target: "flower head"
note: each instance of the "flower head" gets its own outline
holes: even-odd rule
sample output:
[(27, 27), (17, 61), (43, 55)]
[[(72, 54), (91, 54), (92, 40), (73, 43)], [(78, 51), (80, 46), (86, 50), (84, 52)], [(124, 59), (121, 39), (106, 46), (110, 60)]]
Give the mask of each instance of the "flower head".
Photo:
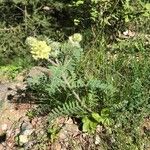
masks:
[(69, 37), (69, 42), (74, 46), (80, 47), (79, 46), (81, 45), (78, 43), (82, 41), (82, 35), (80, 33), (77, 33), (73, 34), (73, 35)]
[(82, 35), (80, 33), (76, 33), (74, 34), (68, 38), (70, 39), (68, 40), (75, 42), (81, 42), (82, 40)]
[(72, 36), (73, 40), (73, 41), (77, 42), (81, 42), (82, 40), (82, 35), (80, 33), (76, 33)]
[(36, 38), (32, 37), (28, 37), (26, 41), (26, 43), (30, 46), (31, 50), (32, 57), (36, 60), (39, 59), (47, 59), (49, 58), (49, 54), (51, 51), (51, 47), (47, 45), (48, 44), (44, 41), (37, 40)]

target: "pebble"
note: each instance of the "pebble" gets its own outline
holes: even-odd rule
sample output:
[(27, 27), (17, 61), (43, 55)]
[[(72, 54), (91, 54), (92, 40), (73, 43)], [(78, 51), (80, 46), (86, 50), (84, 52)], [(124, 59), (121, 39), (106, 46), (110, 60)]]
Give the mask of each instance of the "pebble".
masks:
[(30, 130), (25, 130), (23, 133), (23, 135), (27, 135), (27, 136), (32, 134), (34, 130), (32, 129), (28, 129)]
[(100, 144), (101, 140), (99, 136), (97, 135), (96, 134), (95, 140), (95, 144), (98, 145)]
[(28, 142), (28, 136), (26, 135), (20, 135), (19, 138), (20, 143), (23, 143), (24, 144)]
[(6, 131), (8, 127), (8, 125), (7, 124), (3, 124), (2, 126), (1, 124), (1, 129), (4, 131)]

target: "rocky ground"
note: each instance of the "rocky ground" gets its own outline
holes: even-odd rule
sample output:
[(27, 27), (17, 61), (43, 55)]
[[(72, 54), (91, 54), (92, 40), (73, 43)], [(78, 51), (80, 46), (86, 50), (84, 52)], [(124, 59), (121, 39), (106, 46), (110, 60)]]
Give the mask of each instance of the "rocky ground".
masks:
[(99, 137), (97, 135), (95, 138), (91, 137), (91, 138), (86, 134), (82, 134), (78, 127), (77, 123), (71, 118), (66, 117), (66, 118), (62, 117), (57, 119), (52, 127), (50, 128), (47, 127), (47, 121), (45, 117), (36, 117), (31, 119), (29, 113), (32, 108), (36, 107), (36, 105), (30, 103), (30, 98), (25, 94), (26, 88), (26, 78), (38, 76), (43, 74), (50, 75), (48, 71), (44, 68), (40, 67), (33, 67), (28, 73), (24, 73), (19, 74), (13, 82), (6, 82), (1, 79), (0, 84), (0, 105), (1, 103), (0, 112), (0, 150), (18, 150), (23, 149), (28, 150), (26, 149), (41, 150), (50, 150), (48, 149), (57, 150), (76, 149), (80, 150), (85, 149), (91, 149), (91, 147), (95, 147), (95, 143), (99, 144), (101, 142)]
[[(50, 75), (47, 69), (40, 67), (34, 67), (27, 73), (23, 73), (19, 74), (13, 82), (6, 82), (0, 81), (0, 105), (1, 103), (0, 112), (0, 150), (59, 150), (90, 150), (94, 149), (100, 150), (104, 150), (102, 142), (100, 135), (103, 135), (103, 131), (104, 129), (100, 126), (97, 127), (97, 132), (94, 136), (83, 133), (79, 129), (79, 124), (73, 118), (67, 117), (66, 118), (62, 117), (56, 119), (54, 124), (50, 127), (47, 126), (47, 121), (46, 117), (38, 117), (30, 118), (30, 110), (38, 106), (30, 102), (30, 97), (27, 96), (25, 92), (26, 90), (26, 78), (38, 76), (44, 74)], [(150, 125), (149, 120), (146, 120), (142, 127), (150, 131)]]

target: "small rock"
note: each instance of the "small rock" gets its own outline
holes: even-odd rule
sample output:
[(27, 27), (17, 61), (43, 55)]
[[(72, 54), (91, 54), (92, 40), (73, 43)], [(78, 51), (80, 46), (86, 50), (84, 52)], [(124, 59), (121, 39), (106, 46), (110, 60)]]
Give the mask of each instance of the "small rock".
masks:
[(100, 144), (101, 140), (99, 136), (97, 135), (96, 134), (95, 140), (95, 144), (98, 145)]
[(71, 124), (69, 125), (73, 124), (73, 120), (70, 118), (64, 123), (69, 124)]
[(0, 145), (0, 149), (3, 150), (4, 148), (4, 147), (1, 143)]
[(66, 118), (64, 117), (59, 117), (55, 120), (55, 124), (57, 124), (61, 127), (65, 122), (66, 124), (65, 120), (66, 122)]
[(15, 135), (18, 135), (20, 133), (20, 129), (17, 128), (15, 131)]
[(24, 132), (25, 130), (29, 130), (33, 128), (31, 124), (28, 122), (24, 122), (21, 126), (21, 131)]
[(31, 68), (28, 75), (27, 74), (27, 78), (34, 78), (45, 75), (49, 77), (51, 76), (51, 73), (49, 69), (42, 67), (38, 66), (34, 66), (36, 67)]
[(1, 129), (4, 131), (6, 131), (8, 127), (7, 124), (3, 124), (2, 126), (1, 124)]
[(88, 133), (83, 133), (82, 136), (84, 138), (86, 138), (88, 135)]
[(32, 119), (31, 123), (33, 127), (36, 127), (38, 122), (38, 120), (39, 119), (36, 118)]
[(123, 32), (123, 35), (131, 37), (134, 37), (135, 36), (135, 32), (134, 32), (130, 30), (127, 30)]
[(24, 144), (28, 142), (28, 136), (26, 135), (20, 135), (19, 138), (19, 142), (22, 144)]
[(36, 142), (34, 139), (34, 141), (30, 141), (24, 144), (24, 150), (28, 150), (32, 149), (33, 145), (37, 143)]
[(12, 147), (13, 143), (9, 142), (8, 141), (7, 145), (9, 148)]
[(102, 126), (98, 125), (96, 129), (96, 132), (100, 133), (100, 132), (104, 131), (103, 130)]
[(73, 124), (66, 124), (60, 131), (58, 135), (58, 136), (61, 141), (68, 141), (69, 139), (69, 137), (74, 137), (80, 133), (80, 132), (77, 125)]
[(27, 70), (23, 71), (16, 76), (15, 79), (17, 82), (24, 82), (26, 71)]
[(27, 136), (32, 134), (34, 130), (32, 129), (28, 130), (25, 130), (23, 133), (23, 135), (27, 135)]
[(6, 135), (7, 133), (7, 137), (10, 137), (11, 136), (13, 131), (11, 130), (7, 130)]
[(62, 150), (61, 144), (58, 142), (56, 142), (52, 144), (51, 149), (54, 150)]
[(41, 129), (40, 134), (43, 135), (44, 135), (44, 132), (46, 134), (43, 129), (42, 131)]
[(49, 9), (50, 11), (50, 7), (46, 6), (44, 6), (43, 9), (44, 10), (48, 11)]

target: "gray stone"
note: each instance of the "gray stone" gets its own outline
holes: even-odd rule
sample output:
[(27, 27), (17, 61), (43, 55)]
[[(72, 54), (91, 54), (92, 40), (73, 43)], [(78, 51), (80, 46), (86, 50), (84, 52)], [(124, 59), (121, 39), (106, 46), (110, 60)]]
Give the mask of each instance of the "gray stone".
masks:
[(38, 66), (34, 66), (36, 67), (31, 68), (27, 76), (27, 78), (34, 78), (46, 75), (47, 76), (49, 77), (51, 74), (49, 69), (42, 67)]
[(14, 87), (14, 85), (10, 83), (5, 83), (7, 84), (0, 84), (0, 100), (6, 100), (7, 95), (9, 91), (9, 89), (13, 89)]

